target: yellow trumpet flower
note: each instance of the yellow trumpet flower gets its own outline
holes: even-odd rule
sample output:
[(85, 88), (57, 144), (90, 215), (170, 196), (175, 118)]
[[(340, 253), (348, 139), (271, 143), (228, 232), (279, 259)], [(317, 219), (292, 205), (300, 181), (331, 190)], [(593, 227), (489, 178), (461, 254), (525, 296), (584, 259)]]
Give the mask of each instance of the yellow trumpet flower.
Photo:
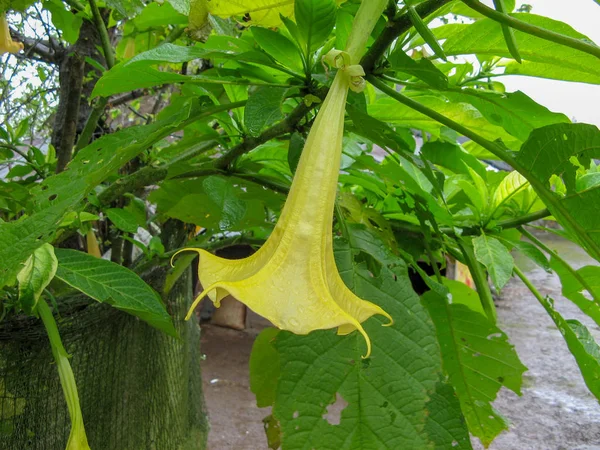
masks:
[[(309, 134), (287, 199), (274, 230), (264, 245), (250, 257), (238, 260), (223, 259), (201, 249), (186, 249), (199, 252), (199, 279), (206, 288), (197, 298), (188, 312), (186, 319), (190, 318), (199, 301), (207, 294), (218, 308), (223, 298), (230, 294), (279, 328), (299, 334), (308, 334), (312, 330), (338, 328), (338, 334), (347, 334), (357, 329), (365, 338), (368, 358), (371, 351), (370, 340), (361, 323), (377, 313), (393, 321), (390, 315), (377, 305), (359, 298), (346, 287), (338, 272), (334, 258), (332, 233), (333, 215), (341, 157), (345, 107), (348, 89), (362, 90), (364, 83), (361, 77), (364, 73), (361, 66), (351, 64), (352, 59), (349, 53), (333, 50), (324, 58), (327, 62), (339, 69)], [(365, 43), (371, 28), (366, 31)], [(384, 5), (385, 1), (377, 0)]]
[(6, 53), (11, 53), (15, 54), (23, 49), (23, 44), (19, 42), (14, 42), (11, 38), (8, 25), (5, 14), (1, 12), (0, 17), (0, 55)]

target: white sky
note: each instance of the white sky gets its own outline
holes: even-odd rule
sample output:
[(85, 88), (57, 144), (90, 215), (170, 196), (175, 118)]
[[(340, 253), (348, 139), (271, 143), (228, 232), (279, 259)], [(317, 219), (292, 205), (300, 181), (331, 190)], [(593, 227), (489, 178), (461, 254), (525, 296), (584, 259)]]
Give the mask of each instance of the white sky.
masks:
[[(561, 112), (578, 122), (592, 123), (600, 127), (600, 85), (596, 85), (552, 80), (520, 76), (504, 76), (498, 79), (506, 86), (507, 91), (521, 90), (539, 103), (556, 112)], [(565, 22), (600, 46), (600, 6), (593, 0), (517, 0), (516, 5), (526, 3), (533, 6), (532, 13), (548, 17)], [(600, 60), (597, 68), (600, 72)]]

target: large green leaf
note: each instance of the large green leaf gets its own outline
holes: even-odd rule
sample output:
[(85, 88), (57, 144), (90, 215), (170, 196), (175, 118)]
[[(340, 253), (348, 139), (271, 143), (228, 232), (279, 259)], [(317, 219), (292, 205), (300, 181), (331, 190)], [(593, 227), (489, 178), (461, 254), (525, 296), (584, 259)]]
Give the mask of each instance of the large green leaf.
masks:
[(459, 92), (445, 92), (444, 95), (453, 102), (468, 103), (476, 107), (489, 122), (503, 128), (509, 133), (520, 140), (525, 141), (534, 129), (547, 125), (570, 121), (564, 114), (554, 113), (534, 101), (526, 95), (519, 91), (505, 94), (483, 92), (472, 89), (464, 89)]
[(470, 175), (469, 167), (482, 177), (486, 178), (486, 166), (475, 157), (464, 151), (456, 144), (439, 141), (425, 143), (421, 149), (422, 156), (432, 163), (449, 169), (457, 174)]
[(398, 48), (387, 58), (393, 69), (415, 77), (421, 80), (435, 88), (445, 88), (448, 84), (448, 79), (432, 62), (424, 58), (417, 60), (413, 59), (405, 53), (402, 47), (398, 45)]
[[(600, 157), (600, 131), (596, 126), (585, 124), (556, 124), (534, 130), (517, 155), (516, 162), (520, 173), (528, 179), (553, 215), (581, 244), (594, 258), (600, 260), (600, 215), (597, 210), (597, 206), (600, 202), (600, 186), (595, 186), (580, 192), (576, 192), (576, 172), (579, 165), (589, 167), (591, 160)], [(552, 175), (561, 176), (567, 189), (567, 194), (564, 198), (553, 192), (549, 183)], [(573, 164), (570, 159), (576, 157), (579, 164)]]
[(228, 229), (240, 229), (257, 226), (264, 226), (266, 223), (265, 206), (278, 212), (284, 199), (282, 195), (263, 189), (260, 185), (247, 182), (241, 179), (212, 176), (213, 177), (185, 180), (169, 180), (162, 183), (159, 189), (152, 192), (149, 199), (157, 204), (157, 210), (161, 214), (206, 228), (215, 230)]
[[(512, 62), (507, 68), (507, 72), (554, 79), (592, 83), (600, 84), (600, 66), (597, 58), (592, 55), (557, 44), (514, 29), (514, 34), (519, 47), (519, 52), (524, 61), (522, 65)], [(501, 28), (495, 21), (486, 18), (460, 29), (460, 32), (454, 33), (444, 42), (444, 49), (447, 55), (477, 54), (483, 56), (490, 55), (511, 58)], [(516, 13), (510, 15), (524, 22), (562, 34), (579, 39), (590, 40), (585, 36), (579, 33), (567, 24), (545, 17), (527, 13)]]
[(265, 328), (256, 338), (253, 345), (249, 363), (250, 383), (250, 389), (255, 394), (258, 407), (265, 407), (273, 405), (276, 394), (277, 380), (279, 376), (280, 369), (279, 364), (279, 355), (273, 345), (274, 341), (280, 330), (275, 328)]
[[(442, 97), (425, 94), (407, 92), (413, 99), (477, 133), (482, 136), (493, 141), (500, 139), (510, 148), (517, 150), (520, 145), (520, 141), (509, 134), (501, 127), (490, 123), (476, 108), (469, 104), (449, 102)], [(368, 106), (368, 112), (370, 116), (388, 123), (405, 127), (416, 128), (431, 133), (436, 137), (440, 135), (442, 125), (429, 117), (388, 97), (383, 97)]]
[(287, 88), (265, 87), (259, 88), (249, 96), (245, 109), (244, 120), (244, 124), (247, 129), (252, 135), (257, 136), (265, 128), (274, 124), (283, 118), (282, 106)]
[(538, 299), (551, 317), (562, 335), (571, 353), (575, 358), (585, 382), (590, 391), (600, 400), (600, 352), (596, 343), (586, 327), (576, 320), (565, 320), (561, 314), (554, 307), (554, 301), (550, 297), (542, 298), (541, 295)]
[(240, 220), (245, 215), (246, 209), (246, 203), (238, 197), (236, 191), (242, 190), (237, 188), (232, 183), (230, 179), (216, 176), (212, 176), (204, 179), (202, 183), (204, 190), (208, 197), (216, 206), (219, 211), (223, 214), (219, 224), (221, 229), (227, 229)]
[(295, 18), (298, 25), (298, 29), (304, 45), (308, 52), (315, 50), (323, 44), (331, 32), (335, 24), (336, 18), (336, 4), (335, 0), (295, 0), (294, 4)]
[(253, 27), (252, 34), (262, 49), (275, 59), (284, 65), (292, 69), (302, 72), (303, 68), (302, 59), (297, 46), (285, 36), (280, 33), (265, 28)]
[(56, 277), (92, 298), (102, 303), (106, 303), (118, 309), (138, 317), (160, 330), (172, 336), (177, 336), (173, 323), (159, 295), (139, 277), (135, 273), (124, 267), (114, 263), (79, 251), (67, 249), (56, 249), (55, 251), (58, 262)]
[(88, 193), (124, 164), (154, 143), (182, 127), (182, 123), (190, 116), (193, 107), (188, 103), (166, 119), (157, 121), (149, 125), (127, 128), (119, 132), (103, 137), (80, 151), (64, 172), (50, 177), (33, 189), (32, 212), (17, 221), (0, 223), (0, 260), (3, 264), (0, 268), (0, 287), (12, 281), (21, 263), (38, 247), (51, 240), (55, 231), (66, 214), (78, 206)]
[(57, 269), (57, 260), (54, 252), (54, 248), (49, 244), (44, 244), (36, 250), (27, 260), (24, 266), (17, 276), (19, 284), (19, 302), (25, 313), (31, 314), (35, 311), (37, 303), (43, 291), (53, 278)]
[[(382, 318), (372, 318), (364, 324), (374, 344), (370, 359), (361, 359), (365, 349), (364, 339), (356, 332), (340, 337), (333, 331), (315, 331), (304, 337), (281, 331), (274, 342), (280, 356), (281, 368), (273, 414), (281, 423), (284, 450), (312, 448), (327, 449), (369, 449), (472, 448), (451, 387), (441, 383), (439, 351), (430, 319), (410, 285), (406, 266), (402, 260), (392, 257), (385, 245), (368, 247), (372, 271), (367, 270), (365, 249), (339, 243), (337, 247), (336, 260), (339, 271), (350, 288), (360, 296), (380, 305), (394, 317), (395, 323), (390, 327), (382, 327)], [(335, 402), (336, 394), (347, 402), (348, 406), (342, 411), (339, 425), (332, 425), (324, 417), (330, 403)], [(355, 240), (357, 246), (365, 240)]]
[(454, 289), (452, 284), (446, 284), (450, 289), (451, 301), (432, 291), (423, 294), (423, 300), (435, 324), (442, 352), (443, 365), (457, 394), (470, 431), (475, 436), (486, 446), (501, 432), (509, 427), (503, 417), (495, 411), (491, 404), (503, 386), (520, 395), (523, 371), (527, 370), (520, 361), (514, 349), (503, 332), (490, 322), (484, 314), (475, 311), (455, 300), (460, 297), (461, 292)]
[(294, 0), (213, 0), (206, 3), (211, 14), (222, 17), (243, 16), (248, 13), (253, 24), (268, 27), (278, 26), (281, 22), (280, 15), (287, 16), (291, 16), (293, 13)]
[(509, 281), (512, 276), (512, 272), (514, 265), (514, 261), (506, 247), (495, 238), (489, 236), (484, 233), (473, 239), (473, 244), (475, 256), (479, 262), (485, 265), (497, 290), (499, 290)]
[(550, 265), (559, 277), (562, 285), (562, 294), (578, 306), (583, 312), (589, 316), (600, 326), (600, 308), (599, 304), (588, 297), (592, 295), (600, 299), (600, 267), (596, 266), (585, 266), (576, 270), (578, 276), (582, 278), (593, 292), (584, 294), (586, 290), (579, 279), (560, 261), (555, 258), (551, 258)]

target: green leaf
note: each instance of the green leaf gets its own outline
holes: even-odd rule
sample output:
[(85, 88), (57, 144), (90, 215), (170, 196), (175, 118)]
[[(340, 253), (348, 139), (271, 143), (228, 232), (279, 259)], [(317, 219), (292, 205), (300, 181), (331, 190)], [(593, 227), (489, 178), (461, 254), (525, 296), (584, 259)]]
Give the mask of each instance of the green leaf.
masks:
[(351, 106), (347, 106), (347, 111), (354, 125), (352, 131), (360, 135), (385, 148), (389, 148), (398, 153), (414, 151), (414, 142), (410, 142), (406, 140), (398, 133), (387, 124), (362, 112), (358, 108)]
[(598, 187), (600, 184), (600, 172), (593, 172), (585, 174), (576, 180), (576, 191), (579, 192)]
[(44, 244), (36, 250), (27, 260), (23, 268), (16, 277), (19, 283), (19, 301), (21, 306), (26, 314), (33, 314), (36, 308), (37, 303), (43, 291), (54, 277), (57, 270), (57, 259), (54, 252), (54, 248), (49, 244)]
[(178, 337), (171, 318), (167, 312), (161, 298), (157, 293), (132, 271), (115, 263), (78, 251), (67, 249), (56, 249), (55, 251), (58, 262), (56, 277), (90, 297), (102, 303), (106, 303), (118, 309), (138, 317), (154, 327), (172, 336)]
[(525, 141), (534, 129), (556, 123), (567, 123), (571, 121), (563, 114), (554, 113), (534, 101), (526, 95), (519, 91), (513, 93), (497, 94), (489, 93), (471, 89), (462, 89), (461, 92), (444, 92), (445, 97), (454, 102), (467, 103), (474, 105), (490, 123), (502, 127), (508, 133), (520, 140)]
[(495, 286), (498, 291), (509, 281), (512, 276), (512, 272), (514, 265), (514, 260), (505, 246), (496, 239), (485, 234), (483, 234), (472, 239), (473, 243), (475, 256), (479, 262), (485, 265)]
[(425, 143), (421, 148), (421, 152), (425, 159), (432, 163), (447, 168), (457, 174), (470, 175), (469, 167), (482, 177), (486, 178), (486, 166), (473, 156), (461, 149), (461, 147), (455, 144), (439, 141)]
[(445, 74), (440, 71), (432, 62), (427, 59), (423, 58), (416, 60), (413, 59), (405, 53), (401, 46), (398, 47), (388, 58), (392, 68), (399, 71), (415, 77), (435, 88), (441, 89), (446, 88), (448, 84), (448, 80)]
[[(364, 261), (365, 249), (336, 243), (336, 260), (338, 268), (348, 286), (358, 295), (380, 305), (394, 317), (395, 323), (390, 327), (382, 327), (382, 318), (371, 318), (364, 325), (373, 342), (373, 353), (370, 359), (361, 359), (365, 346), (363, 338), (355, 332), (341, 337), (333, 331), (315, 331), (304, 337), (281, 331), (274, 342), (280, 357), (281, 369), (273, 412), (281, 424), (284, 449), (317, 448), (346, 449), (355, 448), (419, 449), (432, 447), (453, 448), (453, 442), (461, 448), (471, 449), (468, 434), (457, 408), (447, 407), (454, 399), (450, 387), (440, 384), (440, 368), (439, 349), (435, 340), (435, 332), (426, 312), (411, 287), (405, 263), (397, 258), (389, 265), (392, 256), (385, 245), (378, 246), (371, 256), (379, 267), (377, 272), (369, 272)], [(333, 425), (324, 418), (329, 405), (337, 398), (344, 398), (348, 405), (342, 412), (339, 425)]]
[(188, 19), (185, 15), (181, 14), (174, 9), (169, 2), (164, 2), (160, 3), (156, 2), (152, 2), (147, 4), (139, 15), (133, 19), (133, 23), (137, 32), (151, 31), (157, 28), (179, 25), (187, 25)]
[(288, 149), (288, 163), (292, 174), (295, 173), (301, 155), (305, 144), (305, 140), (301, 134), (297, 132), (293, 132), (290, 137), (290, 141)]
[(256, 27), (252, 27), (252, 33), (255, 39), (262, 49), (276, 60), (291, 69), (301, 72), (303, 72), (303, 66), (301, 56), (297, 46), (291, 41), (280, 33), (264, 28)]
[(528, 242), (522, 241), (510, 241), (511, 244), (513, 244), (515, 249), (531, 260), (536, 264), (547, 272), (551, 272), (551, 265), (546, 256), (534, 245)]
[[(600, 157), (600, 131), (596, 126), (585, 124), (557, 124), (534, 130), (522, 147), (516, 158), (521, 174), (527, 177), (554, 217), (575, 237), (591, 256), (600, 260), (600, 216), (597, 212), (597, 206), (600, 202), (600, 185), (581, 192), (576, 192), (576, 173), (579, 166), (589, 167), (592, 160)], [(567, 194), (564, 198), (553, 192), (549, 182), (553, 174), (561, 177), (567, 189)], [(578, 164), (571, 163), (572, 157), (577, 157)]]
[(205, 57), (209, 51), (204, 48), (192, 46), (181, 46), (169, 43), (166, 43), (152, 49), (138, 54), (131, 59), (121, 64), (125, 67), (138, 64), (142, 62), (149, 64), (153, 64), (162, 62), (181, 63)]
[(265, 190), (262, 186), (233, 177), (222, 177), (214, 176), (205, 184), (206, 179), (172, 180), (162, 182), (160, 188), (151, 193), (149, 200), (157, 204), (158, 212), (168, 217), (176, 218), (187, 223), (192, 223), (208, 229), (219, 230), (223, 227), (233, 227), (237, 230), (258, 226), (264, 226), (266, 222), (265, 206), (274, 211), (279, 211), (284, 199), (282, 195), (274, 192)]
[(212, 0), (208, 5), (209, 13), (223, 17), (230, 17), (243, 16), (247, 13), (251, 15), (251, 24), (267, 27), (274, 27), (280, 25), (281, 22), (280, 15), (287, 16), (291, 16), (293, 12), (293, 0)]
[(121, 208), (111, 208), (105, 211), (108, 217), (115, 227), (123, 231), (130, 233), (137, 233), (138, 228), (140, 225), (135, 215), (131, 213), (131, 212)]
[(223, 177), (212, 176), (204, 179), (203, 184), (204, 189), (207, 195), (217, 206), (222, 213), (222, 218), (220, 222), (221, 229), (225, 229), (229, 228), (243, 217), (246, 211), (246, 204), (236, 196), (236, 190), (229, 180)]
[(552, 319), (564, 338), (571, 353), (575, 358), (585, 382), (590, 391), (596, 398), (600, 400), (600, 361), (598, 347), (586, 327), (576, 320), (565, 320), (561, 314), (554, 308), (553, 301), (550, 297), (542, 298), (538, 298)]
[(345, 49), (348, 38), (351, 30), (354, 17), (351, 13), (343, 9), (339, 9), (336, 16), (335, 33), (335, 48), (340, 49)]
[(253, 345), (249, 363), (250, 379), (250, 389), (255, 394), (258, 408), (272, 406), (275, 400), (277, 383), (280, 369), (279, 364), (279, 355), (275, 349), (273, 343), (280, 330), (275, 328), (265, 328), (256, 338)]
[(432, 290), (421, 296), (435, 324), (441, 349), (444, 368), (456, 392), (470, 432), (481, 440), (486, 447), (499, 433), (508, 428), (506, 421), (491, 405), (498, 392), (503, 386), (520, 395), (523, 371), (527, 370), (520, 361), (514, 349), (503, 332), (489, 321), (484, 315), (454, 301), (461, 293), (453, 290), (452, 285), (448, 285), (453, 300), (449, 302)]
[(282, 106), (287, 90), (286, 88), (260, 87), (249, 97), (245, 108), (244, 121), (245, 126), (250, 133), (255, 136), (259, 135), (262, 130), (274, 124), (283, 118)]
[(181, 14), (188, 16), (190, 12), (190, 1), (188, 0), (168, 0), (171, 5), (175, 10)]
[(299, 32), (306, 50), (309, 53), (319, 48), (325, 41), (333, 29), (336, 19), (336, 5), (335, 0), (296, 0), (294, 3), (295, 13), (295, 17)]
[[(523, 60), (523, 65), (515, 62), (508, 65), (505, 73), (516, 74), (590, 83), (600, 83), (600, 69), (597, 58), (592, 55), (515, 30), (514, 35), (519, 44), (519, 52)], [(448, 56), (468, 54), (499, 56), (510, 58), (511, 55), (507, 48), (501, 28), (495, 21), (486, 18), (475, 22), (449, 37), (444, 44), (444, 50)], [(591, 40), (585, 36), (579, 33), (567, 24), (545, 17), (527, 13), (515, 13), (509, 15), (524, 22), (578, 39)]]
[(107, 0), (106, 5), (116, 10), (124, 17), (131, 17), (135, 15), (141, 11), (144, 7), (144, 3), (140, 0)]
[(600, 299), (600, 267), (594, 266), (585, 266), (576, 270), (577, 275), (582, 278), (592, 291), (588, 294), (586, 289), (578, 278), (560, 261), (552, 257), (549, 264), (559, 277), (562, 287), (562, 295), (572, 301), (579, 309), (590, 317), (600, 326), (600, 308), (599, 304), (591, 299), (592, 295)]
[[(446, 116), (486, 138), (493, 141), (501, 139), (506, 146), (517, 150), (520, 146), (520, 141), (508, 134), (503, 128), (492, 124), (483, 117), (481, 113), (470, 104), (449, 102), (444, 98), (428, 94), (423, 94), (412, 92), (405, 93), (416, 101)], [(369, 104), (367, 108), (370, 116), (388, 123), (405, 127), (420, 129), (438, 138), (441, 133), (442, 125), (429, 117), (388, 97), (382, 97), (373, 103)]]
[[(33, 208), (29, 215), (13, 222), (0, 223), (0, 287), (11, 281), (18, 271), (20, 264), (39, 247), (52, 239), (54, 231), (59, 227), (64, 216), (79, 205), (88, 193), (124, 164), (157, 141), (180, 129), (181, 125), (191, 114), (191, 103), (187, 105), (163, 120), (159, 120), (149, 125), (128, 128), (101, 138), (80, 151), (64, 172), (47, 178), (32, 190), (33, 198), (31, 202)], [(196, 115), (211, 113), (205, 109), (202, 113), (195, 112)]]
[(504, 177), (494, 191), (492, 198), (492, 208), (498, 208), (509, 201), (529, 187), (529, 183), (526, 178), (516, 171), (512, 171)]
[(76, 42), (79, 36), (79, 31), (83, 21), (83, 18), (66, 9), (62, 1), (54, 0), (44, 1), (42, 6), (52, 14), (52, 23), (62, 32), (62, 36), (68, 43), (73, 44)]

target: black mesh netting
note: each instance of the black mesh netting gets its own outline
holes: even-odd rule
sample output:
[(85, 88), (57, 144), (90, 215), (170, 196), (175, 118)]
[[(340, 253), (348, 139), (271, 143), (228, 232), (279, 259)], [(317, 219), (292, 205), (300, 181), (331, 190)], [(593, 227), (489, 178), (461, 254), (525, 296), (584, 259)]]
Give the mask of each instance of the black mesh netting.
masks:
[[(56, 317), (60, 333), (67, 352), (72, 355), (71, 362), (77, 383), (87, 436), (92, 450), (180, 450), (205, 448), (207, 429), (202, 393), (200, 365), (199, 328), (194, 321), (184, 322), (183, 317), (192, 299), (191, 281), (188, 273), (174, 287), (168, 299), (168, 310), (174, 318), (180, 340), (169, 337), (127, 314), (81, 297), (58, 300), (60, 317)], [(64, 450), (69, 434), (70, 422), (57, 371), (43, 326), (39, 320), (17, 317), (0, 323), (0, 450)]]

